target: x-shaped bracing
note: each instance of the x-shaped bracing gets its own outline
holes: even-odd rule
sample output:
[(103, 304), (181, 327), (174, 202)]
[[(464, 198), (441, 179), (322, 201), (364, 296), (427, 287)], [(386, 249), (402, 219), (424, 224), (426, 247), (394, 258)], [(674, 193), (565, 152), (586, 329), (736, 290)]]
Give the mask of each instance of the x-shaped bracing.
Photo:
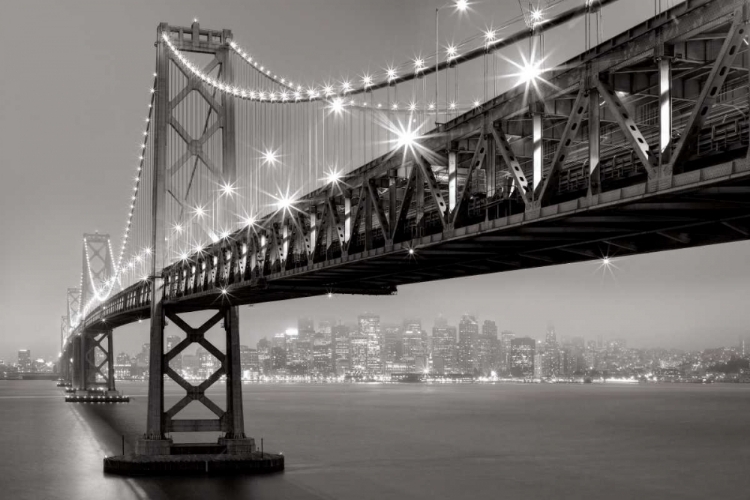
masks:
[[(103, 372), (102, 368), (109, 363), (111, 359), (109, 351), (100, 344), (111, 335), (111, 332), (101, 332), (87, 338), (85, 360), (89, 368), (86, 372), (86, 386), (97, 384), (95, 375), (99, 374), (103, 379), (105, 384), (109, 386), (111, 382), (109, 375)], [(98, 366), (96, 363), (96, 351), (97, 347), (104, 355), (104, 359)]]
[[(201, 403), (218, 417), (218, 427), (222, 429), (225, 419), (226, 412), (207, 397), (204, 392), (226, 373), (226, 360), (225, 355), (205, 338), (205, 333), (225, 316), (223, 311), (218, 312), (198, 328), (193, 328), (173, 312), (167, 310), (166, 314), (168, 318), (186, 334), (186, 338), (164, 355), (165, 373), (186, 391), (186, 395), (168, 410), (164, 413), (167, 429), (172, 429), (172, 418), (192, 401), (197, 401)], [(190, 384), (169, 366), (169, 362), (194, 342), (201, 345), (221, 363), (221, 367), (215, 371), (212, 375), (197, 386)]]

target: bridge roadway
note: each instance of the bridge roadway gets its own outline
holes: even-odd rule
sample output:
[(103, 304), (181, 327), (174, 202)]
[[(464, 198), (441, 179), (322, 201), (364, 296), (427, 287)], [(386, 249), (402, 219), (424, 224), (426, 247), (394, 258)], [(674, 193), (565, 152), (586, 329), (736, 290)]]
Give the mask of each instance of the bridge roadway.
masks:
[[(164, 304), (177, 313), (337, 293), (384, 295), (395, 293), (399, 285), (728, 242), (750, 237), (750, 168), (748, 164), (748, 54), (743, 39), (748, 16), (745, 0), (693, 0), (682, 4), (627, 31), (546, 73), (530, 99), (528, 86), (521, 85), (429, 132), (412, 152), (387, 155), (343, 176), (340, 180), (298, 199), (290, 209), (278, 211), (164, 269)], [(150, 317), (151, 282), (144, 281), (125, 289), (91, 312), (74, 333), (112, 328)], [(530, 130), (536, 114), (543, 114), (544, 137), (534, 137)], [(544, 142), (544, 160), (534, 160), (534, 148)], [(666, 94), (671, 113), (658, 116)], [(600, 114), (590, 112), (602, 100)]]
[[(663, 182), (643, 183), (549, 206), (535, 212), (523, 212), (381, 247), (248, 279), (220, 279), (207, 277), (203, 285), (184, 293), (167, 293), (166, 303), (185, 311), (208, 309), (228, 304), (241, 305), (336, 293), (391, 294), (399, 285), (592, 260), (735, 241), (750, 238), (750, 163), (745, 157), (735, 160), (677, 175)], [(111, 328), (148, 318), (150, 309), (149, 282), (122, 291), (86, 320), (82, 328), (97, 327), (103, 318)], [(205, 251), (206, 260), (220, 253), (218, 245)], [(236, 263), (231, 275), (243, 275)], [(244, 235), (239, 235), (237, 242), (247, 244)]]

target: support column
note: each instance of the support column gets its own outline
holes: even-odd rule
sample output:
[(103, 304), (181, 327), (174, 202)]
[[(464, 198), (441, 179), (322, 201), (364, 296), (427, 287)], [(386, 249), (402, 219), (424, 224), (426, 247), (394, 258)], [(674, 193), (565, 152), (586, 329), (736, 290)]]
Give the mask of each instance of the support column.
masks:
[[(496, 162), (497, 164), (495, 141), (492, 134), (487, 134), (487, 145), (486, 170), (486, 178), (487, 186), (486, 199), (489, 203), (495, 198), (496, 192)], [(496, 217), (496, 208), (494, 205), (493, 208), (485, 210), (485, 220), (488, 221)]]
[(226, 337), (226, 394), (228, 423), (225, 438), (233, 440), (240, 439), (245, 439), (242, 393), (241, 366), (239, 330), (239, 307), (230, 307), (224, 311), (224, 322)]
[[(672, 61), (668, 54), (664, 53), (658, 58), (659, 76), (659, 131), (660, 136), (659, 149), (660, 153), (659, 162), (661, 176), (670, 175), (669, 166), (671, 161), (672, 143)], [(667, 47), (663, 46), (661, 51), (666, 53)]]
[(152, 265), (150, 270), (151, 296), (149, 380), (146, 433), (137, 443), (136, 454), (159, 455), (169, 454), (171, 440), (165, 439), (163, 420), (164, 373), (163, 358), (164, 329), (163, 290), (164, 281), (161, 274), (165, 259), (165, 219), (168, 125), (170, 112), (169, 93), (169, 61), (168, 49), (162, 37), (162, 33), (170, 31), (168, 25), (162, 24), (158, 27), (157, 38), (155, 101), (153, 145), (154, 157), (154, 177), (152, 199)]
[(111, 329), (107, 334), (107, 358), (108, 356), (107, 365), (108, 365), (107, 386), (108, 391), (115, 391), (115, 379), (114, 360), (113, 337), (113, 332)]
[(533, 189), (535, 193), (542, 180), (543, 172), (543, 115), (537, 110), (535, 110), (532, 115), (533, 129)]
[(448, 174), (449, 196), (449, 213), (453, 215), (457, 202), (458, 187), (457, 182), (457, 152), (449, 152), (448, 157)]
[(81, 343), (81, 336), (79, 335), (72, 338), (72, 346), (70, 356), (71, 362), (71, 369), (72, 387), (77, 390), (82, 390), (83, 386), (82, 379), (82, 371), (81, 350), (82, 352)]
[(424, 232), (423, 228), (424, 226), (424, 216), (425, 198), (424, 179), (422, 173), (417, 164), (415, 162), (411, 168), (416, 169), (415, 177), (416, 185), (416, 214), (415, 225), (417, 233), (416, 235), (412, 235), (412, 237), (421, 237)]
[(391, 232), (395, 234), (398, 218), (398, 212), (397, 195), (398, 169), (389, 169), (389, 211), (388, 215), (389, 219), (389, 228)]
[(589, 152), (589, 181), (588, 196), (599, 194), (601, 189), (600, 182), (600, 114), (601, 112), (599, 91), (595, 88), (589, 90), (589, 104), (588, 108), (589, 120), (588, 132)]
[(79, 355), (78, 359), (79, 365), (79, 385), (78, 390), (88, 390), (88, 378), (89, 374), (87, 358), (88, 343), (88, 339), (85, 333), (82, 333), (79, 337)]

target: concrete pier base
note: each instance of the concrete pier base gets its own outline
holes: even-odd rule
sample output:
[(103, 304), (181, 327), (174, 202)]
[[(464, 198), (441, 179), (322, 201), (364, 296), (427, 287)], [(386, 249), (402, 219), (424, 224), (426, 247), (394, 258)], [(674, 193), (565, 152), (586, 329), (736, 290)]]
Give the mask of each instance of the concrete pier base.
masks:
[(226, 438), (219, 438), (218, 444), (226, 448), (226, 453), (232, 455), (253, 454), (256, 450), (255, 442), (253, 438), (242, 438), (238, 439)]
[(172, 439), (156, 439), (140, 438), (136, 444), (136, 455), (143, 457), (148, 456), (169, 456), (171, 453)]
[(207, 475), (222, 474), (261, 474), (284, 471), (284, 456), (280, 454), (262, 453), (256, 451), (254, 438), (219, 438), (218, 443), (175, 443), (170, 439), (151, 439), (143, 438), (138, 440), (135, 454), (107, 457), (103, 463), (105, 473), (124, 475), (152, 475), (197, 474)]
[(130, 455), (106, 457), (103, 461), (104, 473), (131, 476), (156, 475), (220, 475), (233, 474), (237, 475), (252, 474), (263, 474), (284, 471), (284, 455), (256, 452), (251, 454), (232, 455), (228, 454), (189, 454), (167, 455)]

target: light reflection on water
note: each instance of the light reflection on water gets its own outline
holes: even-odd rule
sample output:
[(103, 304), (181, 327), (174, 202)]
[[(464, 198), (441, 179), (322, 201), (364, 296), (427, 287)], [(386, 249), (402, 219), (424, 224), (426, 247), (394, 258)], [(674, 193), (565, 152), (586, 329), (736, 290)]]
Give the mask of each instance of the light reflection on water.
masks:
[[(517, 385), (244, 385), (245, 430), (258, 440), (264, 437), (266, 451), (283, 451), (288, 460), (285, 473), (265, 477), (205, 478), (194, 477), (127, 479), (101, 473), (103, 455), (120, 453), (122, 433), (126, 436), (126, 449), (131, 451), (145, 427), (146, 383), (119, 383), (119, 389), (134, 397), (129, 405), (76, 405), (63, 403), (61, 390), (50, 381), (0, 381), (0, 497), (12, 499), (87, 499), (202, 498), (366, 499), (403, 498), (415, 499), (620, 498), (748, 498), (750, 454), (748, 420), (750, 387), (741, 384), (637, 386), (549, 385), (529, 384)], [(182, 395), (176, 386), (167, 385), (167, 407)], [(221, 384), (208, 393), (221, 400)], [(219, 433), (205, 433), (203, 440), (214, 440)]]

